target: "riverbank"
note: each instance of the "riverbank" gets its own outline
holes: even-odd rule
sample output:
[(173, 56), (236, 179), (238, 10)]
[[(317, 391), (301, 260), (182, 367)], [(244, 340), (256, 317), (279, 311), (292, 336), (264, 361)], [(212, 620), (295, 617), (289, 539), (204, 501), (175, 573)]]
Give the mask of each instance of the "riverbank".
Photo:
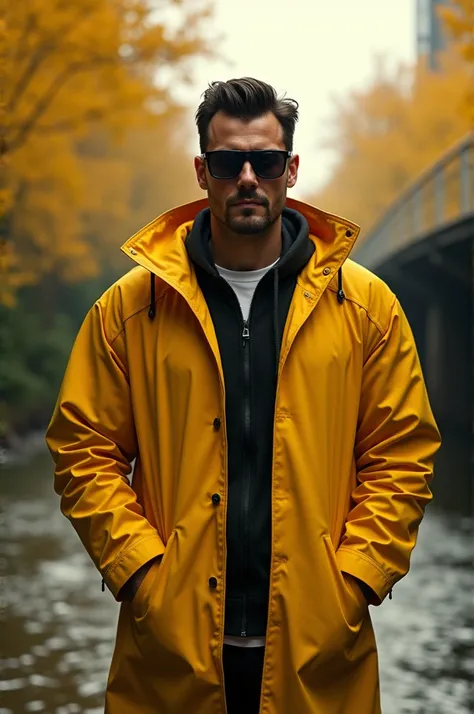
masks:
[(44, 440), (46, 428), (43, 430), (39, 430), (30, 432), (22, 436), (12, 433), (0, 441), (0, 469), (4, 466), (8, 466), (27, 462), (33, 459), (47, 448)]

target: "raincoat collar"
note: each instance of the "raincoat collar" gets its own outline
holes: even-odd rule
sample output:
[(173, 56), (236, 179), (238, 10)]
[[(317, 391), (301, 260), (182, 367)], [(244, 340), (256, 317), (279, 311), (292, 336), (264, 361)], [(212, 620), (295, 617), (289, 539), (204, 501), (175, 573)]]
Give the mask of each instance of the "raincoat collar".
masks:
[[(123, 244), (121, 250), (137, 263), (164, 280), (182, 293), (187, 292), (186, 287), (195, 282), (192, 277), (193, 267), (187, 252), (185, 242), (199, 213), (209, 206), (207, 198), (183, 205), (165, 212), (139, 231)], [(316, 248), (315, 252), (303, 270), (300, 277), (308, 290), (315, 292), (322, 268), (327, 279), (326, 285), (346, 260), (359, 234), (359, 227), (354, 223), (297, 200), (287, 197), (286, 206), (302, 214), (308, 223), (310, 239), (314, 242)]]

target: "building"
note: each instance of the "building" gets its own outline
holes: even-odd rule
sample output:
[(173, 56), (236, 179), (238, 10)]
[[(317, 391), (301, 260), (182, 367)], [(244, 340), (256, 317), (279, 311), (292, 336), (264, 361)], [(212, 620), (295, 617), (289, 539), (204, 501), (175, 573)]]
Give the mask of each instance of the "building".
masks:
[(417, 0), (416, 12), (417, 52), (417, 57), (426, 57), (430, 68), (434, 70), (437, 68), (436, 54), (444, 48), (446, 43), (441, 22), (437, 13), (437, 7), (449, 4), (449, 0)]

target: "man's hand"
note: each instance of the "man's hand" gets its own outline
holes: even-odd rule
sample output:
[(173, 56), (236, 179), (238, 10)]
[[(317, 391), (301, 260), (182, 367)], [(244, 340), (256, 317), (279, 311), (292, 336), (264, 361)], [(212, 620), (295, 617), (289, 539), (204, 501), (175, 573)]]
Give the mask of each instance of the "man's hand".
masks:
[(162, 555), (147, 562), (132, 575), (122, 588), (118, 599), (132, 602), (147, 573), (154, 564), (161, 561)]

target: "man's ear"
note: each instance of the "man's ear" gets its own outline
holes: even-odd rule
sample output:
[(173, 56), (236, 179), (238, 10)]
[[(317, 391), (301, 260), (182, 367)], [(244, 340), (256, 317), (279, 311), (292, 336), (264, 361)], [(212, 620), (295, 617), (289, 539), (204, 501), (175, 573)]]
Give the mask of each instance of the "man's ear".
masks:
[(297, 180), (298, 171), (299, 165), (299, 155), (295, 154), (289, 161), (287, 181), (287, 187), (292, 188), (296, 184)]
[(194, 165), (196, 173), (197, 181), (201, 189), (207, 191), (208, 187), (207, 182), (205, 160), (200, 157), (201, 156), (196, 156), (194, 160)]

